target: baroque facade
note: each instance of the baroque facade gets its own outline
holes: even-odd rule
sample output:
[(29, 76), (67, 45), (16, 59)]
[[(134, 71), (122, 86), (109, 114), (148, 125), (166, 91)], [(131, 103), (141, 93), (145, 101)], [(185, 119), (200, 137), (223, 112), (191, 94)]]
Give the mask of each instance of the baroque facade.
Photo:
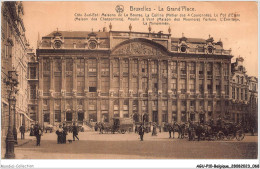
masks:
[[(27, 69), (28, 56), (27, 54), (29, 45), (26, 39), (25, 34), (25, 29), (22, 18), (24, 14), (22, 2), (16, 2), (2, 2), (1, 23), (2, 36), (1, 43), (1, 104), (1, 126), (2, 136), (6, 136), (6, 133), (8, 125), (9, 110), (8, 93), (9, 86), (7, 86), (5, 82), (8, 80), (8, 71), (16, 70), (18, 77), (18, 87), (19, 91), (16, 95), (16, 104), (15, 108), (16, 112), (16, 126), (18, 129), (21, 124), (29, 124), (28, 117), (27, 107), (28, 103), (27, 96)], [(14, 117), (13, 110), (11, 114), (12, 120), (11, 122), (13, 126), (13, 115)]]
[(38, 88), (33, 95), (37, 95), (38, 104), (36, 118), (42, 125), (49, 123), (53, 125), (65, 121), (69, 123), (76, 121), (80, 123), (89, 122), (111, 122), (113, 117), (132, 118), (136, 121), (156, 122), (161, 125), (166, 122), (185, 122), (189, 119), (196, 121), (214, 119), (221, 117), (231, 117), (230, 113), (231, 83), (232, 78), (231, 69), (231, 50), (225, 50), (221, 41), (215, 42), (212, 36), (207, 39), (187, 38), (183, 35), (179, 38), (172, 38), (170, 32), (166, 34), (161, 32), (151, 33), (149, 27), (149, 33), (141, 32), (132, 32), (129, 26), (130, 31), (112, 31), (112, 24), (109, 31), (104, 30), (99, 32), (75, 31), (55, 31), (44, 37), (39, 42), (37, 51), (39, 78)]

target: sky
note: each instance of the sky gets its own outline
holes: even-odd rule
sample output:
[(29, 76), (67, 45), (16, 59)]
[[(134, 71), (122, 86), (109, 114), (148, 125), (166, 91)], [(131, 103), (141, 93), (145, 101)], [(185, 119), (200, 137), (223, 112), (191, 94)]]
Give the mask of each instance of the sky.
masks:
[[(117, 14), (115, 8), (118, 4), (124, 6), (124, 13), (145, 14), (164, 14), (168, 13), (177, 14), (218, 14), (222, 13), (223, 14), (235, 13), (241, 15), (237, 17), (240, 21), (236, 22), (224, 21), (203, 21), (199, 22), (191, 21), (170, 21), (168, 25), (151, 25), (152, 32), (162, 31), (167, 34), (169, 26), (171, 27), (171, 37), (182, 37), (182, 32), (186, 38), (200, 38), (207, 39), (210, 35), (217, 42), (220, 38), (223, 43), (225, 49), (231, 49), (233, 57), (232, 62), (239, 56), (243, 57), (245, 59), (244, 64), (246, 68), (248, 75), (253, 76), (258, 76), (258, 23), (257, 2), (172, 2), (99, 2), (36, 2), (24, 1), (24, 22), (26, 30), (26, 36), (29, 41), (31, 46), (35, 49), (37, 46), (38, 33), (42, 37), (56, 30), (67, 31), (91, 31), (92, 29), (95, 31), (101, 30), (105, 25), (108, 30), (109, 21), (75, 21), (75, 14), (94, 13), (103, 14), (101, 13), (112, 14)], [(148, 25), (143, 25), (143, 21), (129, 21), (125, 20), (124, 22), (116, 21), (111, 21), (112, 26), (112, 30), (121, 31), (128, 31), (130, 22), (132, 26), (132, 31), (143, 32), (148, 32)], [(196, 11), (167, 11), (167, 6), (174, 8), (185, 6), (188, 8), (194, 8)], [(146, 11), (130, 11), (130, 6), (137, 8), (151, 8), (152, 12)], [(164, 11), (159, 11), (158, 8), (164, 8)]]

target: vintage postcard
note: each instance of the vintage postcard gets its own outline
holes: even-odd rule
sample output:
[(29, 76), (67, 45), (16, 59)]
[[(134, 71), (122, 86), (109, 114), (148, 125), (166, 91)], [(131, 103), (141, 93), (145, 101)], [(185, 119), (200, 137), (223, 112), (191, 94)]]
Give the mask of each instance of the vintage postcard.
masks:
[[(258, 3), (254, 1), (198, 1), (194, 2), (176, 1), (142, 1), (99, 1), (95, 2), (43, 1), (2, 1), (1, 6), (1, 152), (2, 168), (27, 168), (54, 167), (53, 160), (57, 160), (58, 167), (90, 167), (93, 159), (108, 159), (106, 163), (94, 164), (95, 167), (107, 167), (115, 165), (110, 160), (132, 160), (119, 165), (123, 167), (154, 167), (225, 168), (259, 168), (258, 131)], [(168, 159), (164, 164), (146, 159)], [(138, 159), (146, 165), (130, 162)], [(49, 163), (42, 161), (36, 164), (41, 159), (53, 161)], [(74, 163), (66, 160), (82, 159)], [(236, 161), (229, 161), (225, 159), (231, 159)], [(89, 160), (85, 164), (83, 160)]]

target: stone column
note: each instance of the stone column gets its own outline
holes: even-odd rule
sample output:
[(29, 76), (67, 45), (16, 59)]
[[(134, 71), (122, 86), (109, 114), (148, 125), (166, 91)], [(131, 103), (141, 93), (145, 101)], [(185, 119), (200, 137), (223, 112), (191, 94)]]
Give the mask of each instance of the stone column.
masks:
[(43, 97), (43, 58), (41, 57), (39, 57), (39, 79), (38, 94), (38, 112), (36, 114), (36, 119), (39, 123), (42, 127), (43, 125), (43, 110), (42, 106), (43, 102), (42, 95)]
[(101, 58), (97, 58), (97, 92), (98, 96), (96, 97), (98, 97), (97, 102), (97, 121), (100, 122), (101, 122), (101, 100), (100, 95), (101, 97), (100, 93), (101, 95)]
[(158, 60), (158, 122), (160, 126), (162, 123), (162, 72), (161, 67), (162, 61), (160, 60)]
[(204, 62), (204, 96), (205, 100), (207, 97), (205, 96), (208, 96), (207, 82), (207, 62)]
[[(138, 58), (138, 113), (139, 117), (141, 117), (142, 113), (142, 65), (141, 67), (142, 63), (141, 64), (142, 60)], [(138, 118), (140, 119), (138, 120), (142, 120), (142, 118)]]
[(168, 99), (168, 105), (167, 103), (168, 107), (167, 111), (168, 115), (168, 123), (171, 123), (172, 119), (172, 101), (171, 96), (172, 94), (171, 85), (170, 81), (171, 82), (172, 73), (171, 71), (170, 60), (168, 60), (167, 65), (168, 70), (167, 79), (168, 92), (167, 97), (168, 97), (167, 101)]
[(151, 59), (148, 59), (148, 110), (149, 118), (149, 122), (152, 122), (152, 79), (151, 64)]
[(181, 103), (180, 98), (181, 91), (180, 88), (180, 62), (178, 59), (177, 64), (177, 122), (180, 123), (181, 121), (181, 108), (180, 103), (181, 105), (180, 101)]
[(195, 111), (196, 109), (195, 116), (195, 121), (199, 121), (199, 116), (200, 108), (200, 104), (198, 98), (195, 102), (196, 106), (196, 107)]
[(84, 83), (84, 95), (85, 93), (84, 102), (84, 121), (85, 121), (89, 122), (89, 118), (88, 107), (88, 97), (89, 87), (88, 72), (88, 59), (86, 57), (84, 58), (85, 62), (84, 79), (85, 80)]
[(109, 58), (110, 64), (110, 83), (109, 98), (109, 122), (112, 123), (113, 119), (112, 121), (113, 115), (113, 111), (114, 113), (113, 106), (113, 91), (114, 93), (113, 86), (113, 76), (114, 78), (113, 73), (114, 73), (113, 70), (113, 58)]
[(50, 105), (50, 124), (54, 125), (54, 115), (55, 117), (54, 110), (54, 77), (55, 79), (54, 74), (54, 59), (52, 58), (50, 58), (50, 91), (49, 89), (50, 97), (49, 101)]
[(113, 103), (114, 100), (111, 98), (109, 98), (109, 122), (112, 123), (113, 121), (112, 117), (113, 119), (113, 115), (114, 109), (113, 108), (114, 104)]
[(76, 62), (77, 58), (75, 57), (72, 58), (73, 62), (73, 70), (72, 74), (73, 84), (73, 91), (72, 89), (73, 96), (72, 103), (73, 101), (73, 106), (72, 113), (73, 113), (72, 117), (72, 121), (76, 121), (77, 119), (77, 99), (76, 101), (77, 97), (76, 99), (77, 93), (77, 69), (76, 65), (77, 67)]
[(186, 92), (189, 96), (190, 92), (190, 88), (189, 86), (190, 76), (189, 68), (190, 66), (188, 60), (186, 63), (186, 75), (187, 73), (186, 78)]
[(213, 62), (212, 65), (212, 83), (213, 95), (216, 95), (216, 74), (215, 71), (216, 73), (215, 67), (216, 69), (216, 65), (214, 65), (218, 63)]
[(62, 95), (61, 104), (61, 122), (64, 121), (65, 121), (65, 110), (66, 112), (65, 108), (66, 100), (65, 101), (66, 91), (66, 72), (65, 74), (66, 68), (66, 61), (65, 57), (62, 57), (61, 60), (62, 71), (61, 78), (62, 79), (61, 82), (61, 97)]
[(197, 96), (199, 93), (199, 68), (200, 62), (197, 61), (195, 64), (196, 64), (196, 68), (195, 72), (196, 70), (195, 74), (196, 72), (195, 76), (196, 74), (195, 83), (195, 87), (196, 91), (195, 92)]

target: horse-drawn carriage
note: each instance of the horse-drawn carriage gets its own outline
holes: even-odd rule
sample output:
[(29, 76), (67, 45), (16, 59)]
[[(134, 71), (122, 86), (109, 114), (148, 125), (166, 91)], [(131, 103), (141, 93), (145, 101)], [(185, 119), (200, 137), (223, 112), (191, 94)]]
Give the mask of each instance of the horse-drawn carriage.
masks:
[(103, 132), (107, 133), (111, 132), (112, 133), (116, 133), (116, 132), (118, 133), (125, 134), (127, 131), (130, 132), (133, 130), (133, 120), (130, 118), (124, 118), (116, 117), (112, 119), (114, 120), (113, 121), (109, 123), (110, 122), (104, 123), (99, 123), (98, 127), (103, 134)]

